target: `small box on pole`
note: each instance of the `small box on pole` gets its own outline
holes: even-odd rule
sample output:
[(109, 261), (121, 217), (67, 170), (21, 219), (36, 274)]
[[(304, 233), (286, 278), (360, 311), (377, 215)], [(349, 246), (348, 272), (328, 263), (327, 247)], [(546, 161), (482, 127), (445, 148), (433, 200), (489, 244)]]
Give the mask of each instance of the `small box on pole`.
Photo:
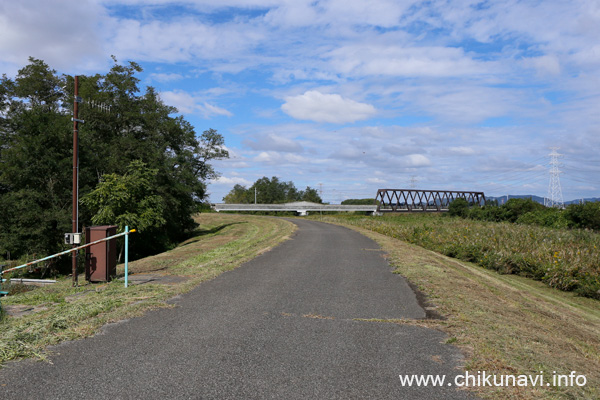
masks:
[(72, 245), (80, 245), (81, 243), (81, 238), (82, 234), (80, 233), (65, 233), (64, 236), (65, 240), (65, 244)]

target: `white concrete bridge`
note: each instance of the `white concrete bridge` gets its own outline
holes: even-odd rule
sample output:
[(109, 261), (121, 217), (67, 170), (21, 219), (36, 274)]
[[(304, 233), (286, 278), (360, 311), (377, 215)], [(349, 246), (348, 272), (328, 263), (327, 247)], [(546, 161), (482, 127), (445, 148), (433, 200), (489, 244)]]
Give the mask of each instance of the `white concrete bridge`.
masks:
[(377, 210), (377, 205), (339, 205), (323, 204), (308, 202), (292, 202), (294, 203), (274, 204), (231, 204), (221, 203), (215, 204), (211, 207), (217, 212), (224, 211), (261, 211), (265, 212), (282, 211), (290, 211), (295, 212), (301, 216), (306, 216), (310, 213), (314, 213), (330, 211), (337, 212), (343, 211), (348, 212), (356, 211), (368, 213), (375, 213)]

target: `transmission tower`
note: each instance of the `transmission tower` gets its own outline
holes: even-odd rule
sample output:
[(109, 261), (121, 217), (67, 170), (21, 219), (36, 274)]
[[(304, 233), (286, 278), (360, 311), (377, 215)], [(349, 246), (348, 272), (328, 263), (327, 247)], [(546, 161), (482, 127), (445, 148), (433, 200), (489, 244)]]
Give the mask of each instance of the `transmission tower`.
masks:
[(550, 179), (548, 193), (547, 197), (544, 205), (548, 207), (564, 208), (564, 204), (563, 199), (559, 176), (561, 172), (559, 169), (560, 164), (558, 159), (563, 155), (557, 153), (558, 147), (549, 148), (553, 151), (549, 154), (550, 158)]
[(410, 188), (413, 189), (417, 188), (416, 187), (417, 180), (415, 175), (411, 176), (410, 184)]

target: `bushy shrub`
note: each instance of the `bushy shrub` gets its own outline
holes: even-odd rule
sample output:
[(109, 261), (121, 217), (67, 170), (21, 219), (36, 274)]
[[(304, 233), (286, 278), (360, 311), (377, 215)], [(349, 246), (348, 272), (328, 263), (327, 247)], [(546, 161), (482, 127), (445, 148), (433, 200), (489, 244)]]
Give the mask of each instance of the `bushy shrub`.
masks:
[(519, 217), (527, 213), (543, 210), (545, 206), (541, 204), (530, 199), (519, 199), (515, 198), (513, 199), (509, 199), (506, 203), (501, 206), (505, 211), (505, 220), (511, 222), (516, 222)]
[(542, 209), (528, 212), (520, 216), (516, 221), (516, 223), (522, 224), (543, 226), (560, 229), (569, 227), (569, 221), (564, 211), (556, 208), (544, 208)]
[(496, 205), (486, 205), (482, 207), (474, 207), (470, 209), (468, 214), (468, 218), (475, 220), (485, 221), (500, 222), (506, 220), (506, 213), (504, 209), (495, 204)]
[(461, 198), (458, 198), (454, 200), (449, 204), (449, 215), (452, 216), (467, 217), (469, 210), (469, 204), (465, 199)]
[(568, 206), (565, 213), (570, 226), (578, 228), (585, 228), (589, 229), (600, 230), (600, 202), (590, 202), (582, 204), (573, 204)]

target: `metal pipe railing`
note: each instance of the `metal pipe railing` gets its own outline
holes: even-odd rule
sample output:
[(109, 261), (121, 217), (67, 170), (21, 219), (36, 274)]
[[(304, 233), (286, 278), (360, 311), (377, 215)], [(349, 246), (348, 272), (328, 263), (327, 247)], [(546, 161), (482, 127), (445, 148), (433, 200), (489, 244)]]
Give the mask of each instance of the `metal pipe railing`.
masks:
[(99, 243), (132, 233), (136, 232), (135, 228), (131, 230), (126, 229), (124, 232), (108, 237), (77, 247), (49, 256), (20, 265), (0, 272), (2, 274), (29, 266), (34, 265), (40, 262), (71, 253), (98, 243)]
[[(135, 228), (130, 230), (126, 227), (124, 232), (92, 242), (61, 252), (36, 260), (11, 268), (4, 270), (3, 269), (6, 264), (0, 266), (0, 295), (5, 294), (2, 290), (2, 282), (6, 281), (2, 277), (5, 273), (17, 270), (29, 266), (57, 257), (68, 254), (93, 245), (99, 243), (114, 239), (121, 236), (125, 236), (125, 287), (128, 287), (128, 237), (130, 233), (136, 232)], [(1, 302), (0, 304), (0, 311), (1, 309)]]
[[(33, 265), (58, 257), (89, 247), (95, 244), (105, 242), (109, 240), (115, 239), (121, 236), (125, 236), (125, 287), (127, 287), (128, 264), (129, 248), (129, 234), (135, 232), (135, 228), (130, 230), (127, 225), (124, 232), (101, 239), (67, 250), (36, 260), (8, 269), (3, 269), (3, 267), (7, 265), (5, 264), (0, 267), (0, 292), (2, 291), (2, 283), (6, 280), (1, 278), (5, 273), (13, 271)], [(0, 293), (1, 296), (4, 293)]]

